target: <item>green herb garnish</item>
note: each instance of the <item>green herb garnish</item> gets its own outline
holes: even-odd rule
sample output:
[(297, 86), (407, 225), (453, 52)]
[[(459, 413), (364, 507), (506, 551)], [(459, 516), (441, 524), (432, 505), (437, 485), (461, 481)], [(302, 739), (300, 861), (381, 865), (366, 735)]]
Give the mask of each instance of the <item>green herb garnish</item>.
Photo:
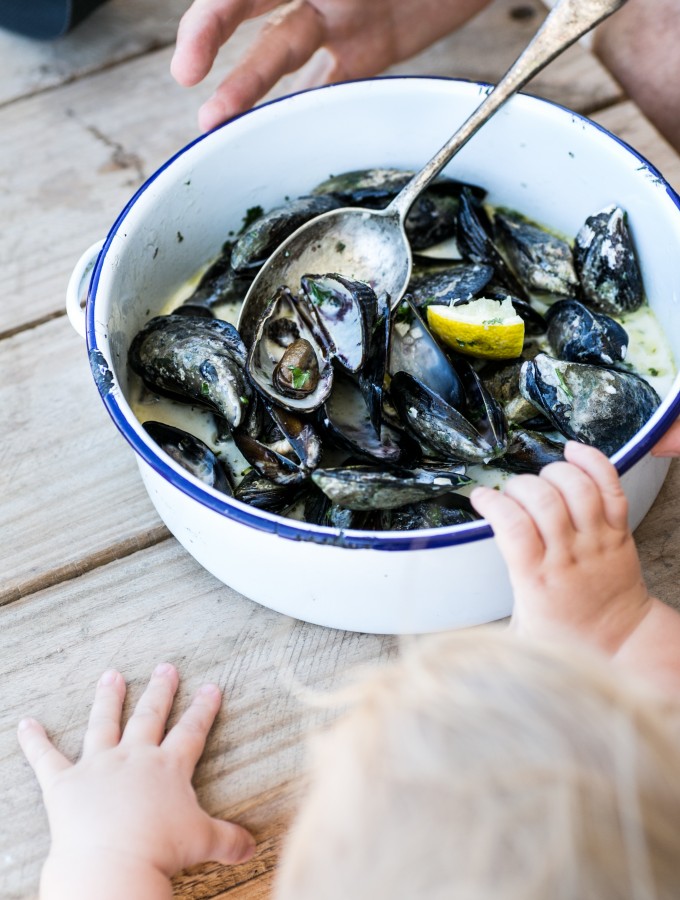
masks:
[(292, 378), (292, 387), (296, 390), (302, 390), (310, 378), (310, 373), (308, 370), (304, 370), (296, 366), (288, 366), (287, 368), (290, 370)]
[(204, 396), (208, 396), (210, 393), (210, 386), (208, 382), (204, 381), (202, 381), (201, 386), (201, 395)]
[(242, 394), (239, 398), (239, 399), (242, 405), (247, 406), (249, 402), (249, 398), (243, 395)]
[(308, 286), (312, 301), (315, 305), (320, 306), (329, 301), (333, 301), (333, 293), (331, 289), (322, 287), (315, 282), (311, 281), (308, 282)]
[(258, 219), (263, 216), (264, 212), (263, 207), (257, 205), (247, 209), (242, 221), (242, 225), (240, 233), (242, 233), (252, 224)]
[(338, 241), (335, 246), (335, 248), (336, 252), (341, 253), (345, 250), (346, 246), (346, 244), (341, 241)]
[(649, 368), (648, 373), (650, 376), (654, 377), (658, 377), (659, 375), (659, 370), (655, 368)]
[(562, 374), (558, 369), (555, 369), (555, 373), (560, 385), (562, 390), (570, 401), (573, 401), (574, 397), (572, 392), (566, 383)]

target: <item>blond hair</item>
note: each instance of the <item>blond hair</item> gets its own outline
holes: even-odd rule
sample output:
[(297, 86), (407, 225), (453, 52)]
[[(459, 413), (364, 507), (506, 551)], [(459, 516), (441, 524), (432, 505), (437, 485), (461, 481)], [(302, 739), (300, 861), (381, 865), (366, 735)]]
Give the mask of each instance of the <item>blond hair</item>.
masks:
[(680, 893), (680, 762), (676, 709), (624, 681), (612, 664), (574, 646), (539, 646), (500, 631), (481, 629), (420, 640), (395, 663), (374, 674), (359, 690), (351, 710), (327, 734), (316, 737), (310, 791), (289, 837), (276, 888), (278, 900), (452, 900), (676, 900)]

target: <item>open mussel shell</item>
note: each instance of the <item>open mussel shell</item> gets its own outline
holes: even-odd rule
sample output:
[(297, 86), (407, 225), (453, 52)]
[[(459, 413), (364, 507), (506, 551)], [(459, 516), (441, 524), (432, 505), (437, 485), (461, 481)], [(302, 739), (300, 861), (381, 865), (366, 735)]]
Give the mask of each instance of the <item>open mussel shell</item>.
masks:
[(466, 417), (476, 429), (491, 446), (494, 452), (494, 456), (499, 456), (504, 452), (507, 442), (507, 421), (502, 406), (487, 388), (477, 372), (469, 361), (457, 355), (452, 362), (464, 388)]
[(319, 322), (327, 335), (333, 357), (342, 368), (353, 374), (358, 372), (366, 360), (370, 336), (377, 317), (378, 300), (373, 289), (366, 283), (349, 279), (337, 274), (315, 275), (304, 275), (301, 281), (303, 292), (311, 306), (315, 308)]
[(265, 213), (247, 226), (234, 245), (231, 258), (231, 265), (234, 271), (241, 272), (260, 267), (279, 245), (296, 230), (314, 217), (342, 206), (338, 200), (328, 195), (304, 196), (288, 202)]
[(472, 462), (485, 462), (497, 455), (494, 449), (461, 413), (423, 383), (406, 372), (398, 372), (393, 376), (390, 386), (390, 395), (401, 420), (420, 444), (426, 454), (448, 460)]
[(494, 219), (494, 231), (520, 281), (528, 290), (558, 294), (571, 294), (578, 288), (578, 279), (575, 271), (571, 248), (567, 242), (520, 215), (508, 210), (495, 212)]
[(456, 235), (458, 247), (464, 258), (475, 263), (493, 266), (496, 281), (503, 285), (510, 294), (528, 301), (529, 297), (525, 288), (516, 277), (498, 250), (492, 238), (493, 227), (483, 206), (466, 188), (460, 196)]
[[(322, 405), (330, 393), (333, 379), (333, 372), (328, 345), (314, 317), (314, 309), (306, 309), (301, 298), (295, 298), (287, 288), (280, 288), (267, 307), (257, 326), (247, 362), (247, 370), (253, 383), (262, 394), (278, 405), (292, 412), (310, 412)], [(301, 365), (302, 360), (308, 361)]]
[(546, 416), (563, 435), (596, 447), (609, 456), (630, 440), (649, 419), (661, 402), (656, 392), (646, 381), (634, 374), (592, 365), (557, 360), (541, 352), (532, 360), (524, 363), (520, 377), (520, 389), (523, 395), (543, 411)]
[(360, 530), (377, 530), (380, 526), (380, 511), (371, 509), (365, 510), (353, 510), (333, 502), (330, 498), (312, 483), (306, 493), (304, 505), (304, 520), (308, 523), (345, 530), (349, 529)]
[(265, 433), (265, 428), (258, 436), (247, 432), (245, 428), (235, 431), (233, 437), (238, 448), (244, 457), (259, 474), (278, 484), (300, 484), (307, 480), (310, 472), (318, 465), (321, 457), (322, 447), (321, 441), (312, 424), (285, 410), (265, 402), (263, 404), (271, 420), (272, 427), (268, 429), (269, 434)]
[(628, 346), (628, 333), (618, 322), (606, 315), (593, 312), (577, 300), (565, 299), (557, 302), (551, 306), (546, 314), (548, 325), (547, 337), (556, 357), (563, 360), (611, 366), (624, 360)]
[(445, 401), (456, 408), (461, 407), (464, 402), (464, 392), (462, 384), (448, 357), (433, 336), (424, 320), (407, 294), (392, 315), (388, 370), (391, 375), (405, 371), (440, 395)]
[(378, 469), (368, 466), (351, 466), (316, 469), (312, 474), (312, 480), (335, 504), (355, 510), (389, 509), (448, 493), (469, 482), (466, 476), (432, 474), (421, 470)]
[(214, 453), (203, 441), (181, 429), (156, 421), (143, 422), (144, 429), (166, 454), (204, 484), (228, 495), (232, 495), (232, 488), (225, 469)]
[(252, 390), (245, 373), (246, 351), (238, 333), (232, 325), (221, 320), (186, 316), (171, 315), (152, 318), (135, 337), (129, 351), (129, 365), (143, 380), (146, 386), (162, 394), (170, 395), (174, 398), (207, 406), (217, 411), (233, 429), (240, 424), (250, 401)]
[(612, 205), (587, 219), (575, 238), (574, 260), (584, 296), (589, 304), (599, 311), (613, 315), (634, 311), (642, 305), (644, 298), (642, 278), (631, 235), (626, 222), (626, 215), (620, 207)]
[(320, 418), (321, 426), (327, 439), (335, 447), (377, 462), (393, 464), (402, 463), (405, 453), (405, 436), (385, 422), (381, 426), (380, 431), (376, 430), (371, 419), (371, 413), (359, 384), (353, 379), (339, 372), (334, 377), (333, 391), (323, 407)]

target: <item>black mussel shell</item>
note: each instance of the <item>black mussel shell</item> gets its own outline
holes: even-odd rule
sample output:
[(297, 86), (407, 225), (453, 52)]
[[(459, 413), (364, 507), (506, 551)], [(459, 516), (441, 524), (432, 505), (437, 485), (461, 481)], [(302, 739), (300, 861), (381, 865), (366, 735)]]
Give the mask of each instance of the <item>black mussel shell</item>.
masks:
[(203, 483), (228, 495), (232, 495), (232, 488), (225, 469), (214, 453), (203, 441), (181, 429), (155, 421), (143, 422), (143, 427), (160, 448), (175, 461)]
[(558, 294), (571, 294), (578, 286), (578, 281), (574, 267), (571, 248), (567, 242), (545, 230), (537, 224), (512, 211), (505, 210), (494, 213), (494, 231), (516, 274), (524, 286), (529, 290)]
[(520, 378), (520, 389), (523, 395), (543, 411), (553, 424), (564, 436), (596, 447), (609, 456), (613, 454), (637, 433), (649, 419), (661, 402), (656, 392), (646, 381), (634, 374), (592, 365), (562, 361), (542, 353), (523, 365)]
[(576, 237), (574, 248), (574, 260), (584, 296), (589, 305), (602, 312), (615, 315), (633, 311), (642, 305), (644, 298), (642, 278), (631, 235), (628, 228), (624, 211), (619, 207), (613, 205), (588, 218)]
[[(390, 168), (373, 168), (345, 172), (339, 175), (332, 175), (313, 189), (313, 194), (331, 194), (345, 205), (372, 208), (383, 208), (401, 191), (414, 175), (415, 171)], [(447, 196), (457, 197), (463, 188), (468, 188), (477, 198), (482, 199), (487, 194), (483, 188), (458, 181), (447, 176), (440, 176), (428, 187), (428, 193)]]
[(304, 520), (312, 524), (344, 530), (352, 529), (357, 530), (376, 530), (379, 526), (379, 512), (372, 510), (353, 510), (334, 503), (319, 489), (312, 483), (306, 496), (304, 508)]
[(234, 245), (231, 258), (231, 266), (237, 273), (261, 266), (279, 245), (296, 230), (311, 219), (325, 212), (340, 207), (340, 202), (333, 197), (326, 195), (300, 197), (265, 213), (246, 228)]
[[(453, 494), (441, 499), (426, 501), (410, 504), (394, 509), (385, 511), (382, 516), (382, 529), (387, 530), (401, 531), (444, 527), (469, 523), (480, 518), (469, 505), (449, 505), (449, 500), (456, 500), (460, 495)], [(460, 497), (461, 501), (468, 499)]]
[(404, 436), (385, 422), (378, 433), (371, 420), (371, 413), (359, 383), (337, 371), (335, 375), (332, 393), (324, 405), (320, 419), (321, 428), (331, 445), (372, 461), (393, 464), (402, 463), (404, 455)]
[(432, 304), (441, 305), (453, 305), (458, 301), (468, 301), (480, 296), (493, 277), (494, 271), (490, 265), (474, 263), (460, 263), (432, 273), (413, 278), (408, 287), (408, 293), (412, 296), (414, 304), (419, 308)]
[(358, 375), (359, 386), (364, 398), (372, 425), (377, 434), (381, 434), (384, 387), (388, 362), (391, 323), (390, 319), (391, 315), (390, 300), (389, 296), (385, 293), (378, 298), (377, 316), (373, 327), (369, 330), (366, 357), (365, 361)]
[(456, 237), (459, 250), (466, 259), (473, 262), (492, 266), (495, 273), (495, 279), (503, 285), (511, 295), (528, 301), (529, 297), (524, 287), (515, 276), (497, 249), (492, 238), (492, 225), (482, 204), (473, 197), (467, 190), (463, 190), (460, 197)]
[(310, 305), (314, 307), (322, 327), (327, 335), (333, 356), (344, 369), (351, 373), (357, 373), (364, 364), (368, 349), (369, 338), (377, 317), (378, 299), (372, 288), (366, 283), (352, 280), (337, 274), (304, 275), (301, 282), (303, 291)]
[(398, 372), (393, 376), (390, 386), (390, 395), (401, 420), (421, 445), (426, 453), (447, 460), (474, 462), (488, 461), (496, 455), (495, 450), (479, 433), (462, 414), (416, 378), (405, 372)]
[(612, 366), (625, 360), (629, 339), (626, 331), (618, 322), (606, 315), (595, 313), (575, 299), (565, 299), (557, 302), (551, 306), (546, 315), (548, 323), (548, 339), (555, 356), (563, 360)]
[(465, 396), (465, 412), (468, 419), (478, 432), (493, 447), (495, 457), (504, 452), (507, 441), (507, 434), (508, 424), (502, 406), (487, 388), (477, 372), (468, 360), (459, 356), (452, 359), (452, 363), (463, 385)]
[(171, 315), (157, 317), (149, 321), (133, 340), (129, 353), (130, 366), (151, 390), (190, 402), (198, 403), (216, 410), (233, 429), (240, 424), (250, 401), (252, 390), (245, 373), (245, 348), (236, 329), (231, 325), (220, 320), (197, 317)]
[(451, 405), (460, 409), (464, 403), (464, 391), (462, 383), (449, 358), (436, 341), (422, 317), (407, 294), (397, 308), (393, 311), (390, 338), (390, 349), (388, 369), (391, 375), (401, 372), (406, 372), (425, 384)]
[(502, 468), (514, 473), (527, 473), (538, 474), (544, 466), (563, 459), (564, 443), (551, 438), (544, 433), (523, 428), (510, 429), (508, 445), (502, 458), (498, 460), (498, 465)]
[[(239, 275), (232, 269), (231, 261), (233, 242), (226, 242), (220, 255), (206, 270), (193, 293), (175, 310), (175, 314), (207, 316), (215, 316), (215, 307), (220, 307), (218, 317), (223, 316), (236, 320), (240, 308), (254, 277), (254, 271)], [(233, 315), (227, 316), (225, 310), (233, 310)]]
[(312, 480), (334, 503), (347, 508), (358, 510), (389, 509), (451, 492), (471, 480), (464, 476), (443, 476), (417, 470), (403, 470), (397, 469), (383, 470), (368, 466), (348, 466), (316, 469), (312, 474)]
[(235, 499), (248, 504), (256, 508), (271, 512), (285, 514), (302, 496), (304, 488), (297, 484), (278, 484), (260, 475), (254, 468), (246, 474), (234, 491), (233, 495)]

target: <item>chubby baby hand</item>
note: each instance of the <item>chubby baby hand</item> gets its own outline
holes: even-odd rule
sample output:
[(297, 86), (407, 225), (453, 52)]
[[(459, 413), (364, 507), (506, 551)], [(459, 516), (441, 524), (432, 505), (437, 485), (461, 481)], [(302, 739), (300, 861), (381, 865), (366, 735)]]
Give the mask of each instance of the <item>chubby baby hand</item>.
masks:
[(613, 655), (644, 618), (652, 602), (642, 577), (638, 555), (627, 521), (627, 502), (615, 468), (599, 450), (571, 441), (565, 445), (565, 460), (547, 465), (538, 476), (521, 474), (509, 480), (503, 493), (482, 487), (475, 488), (470, 497), (474, 507), (491, 525), (508, 569), (514, 595), (513, 626), (521, 633), (537, 637), (548, 637), (569, 631)]
[[(168, 877), (180, 869), (210, 859), (232, 864), (249, 858), (255, 849), (252, 836), (238, 825), (212, 818), (201, 808), (190, 781), (222, 699), (216, 685), (203, 685), (175, 726), (166, 734), (166, 724), (178, 685), (178, 671), (166, 662), (157, 666), (121, 736), (121, 715), (126, 689), (122, 676), (116, 671), (105, 672), (98, 682), (80, 759), (74, 765), (55, 748), (38, 722), (28, 718), (19, 723), (19, 743), (39, 782), (48, 815), (52, 844), (44, 872), (41, 897), (81, 896), (76, 887), (67, 888), (74, 872), (79, 872), (84, 885), (83, 865), (86, 861), (99, 880), (99, 897), (117, 896), (136, 897), (135, 883), (144, 897), (164, 896), (153, 892), (154, 878), (169, 885)], [(123, 880), (116, 894), (115, 879), (124, 878), (127, 871), (130, 885)], [(149, 885), (144, 894), (143, 881)]]

